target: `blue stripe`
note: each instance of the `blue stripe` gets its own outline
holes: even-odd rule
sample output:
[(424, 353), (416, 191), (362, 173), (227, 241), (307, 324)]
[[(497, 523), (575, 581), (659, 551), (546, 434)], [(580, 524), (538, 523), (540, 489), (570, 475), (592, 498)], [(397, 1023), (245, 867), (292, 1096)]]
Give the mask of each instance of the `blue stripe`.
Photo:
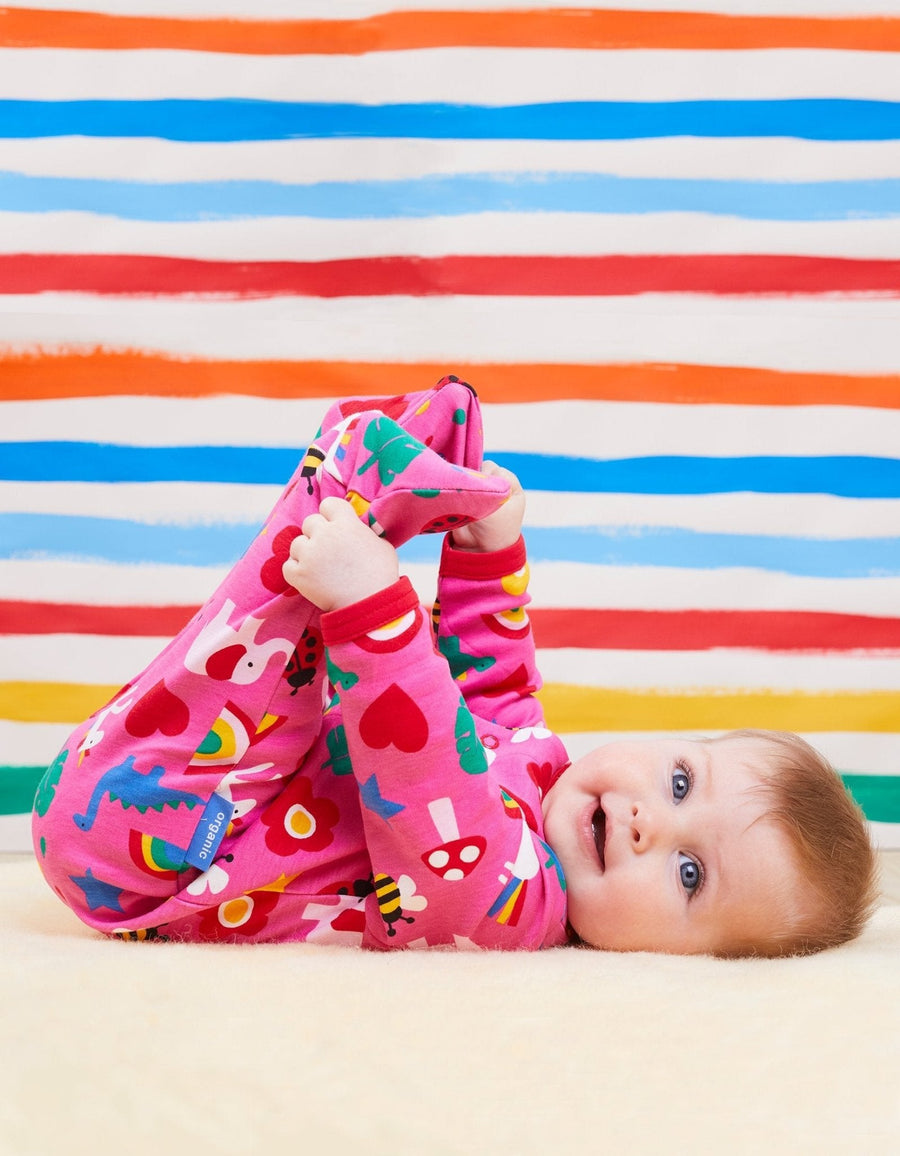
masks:
[[(656, 527), (532, 527), (525, 530), (532, 561), (557, 561), (622, 566), (664, 566), (699, 569), (747, 567), (810, 577), (841, 578), (897, 577), (900, 573), (900, 538), (810, 539), (772, 536), (720, 534)], [(118, 564), (171, 564), (226, 567), (240, 557), (260, 527), (256, 524), (182, 526), (169, 524), (145, 524), (121, 519), (35, 514), (0, 514), (0, 559), (87, 559)], [(409, 562), (437, 561), (441, 536), (423, 536), (403, 546), (403, 558)]]
[(370, 180), (300, 184), (254, 181), (160, 183), (33, 176), (0, 171), (0, 210), (22, 212), (84, 211), (134, 220), (165, 221), (229, 220), (278, 216), (338, 219), (419, 218), (489, 212), (581, 212), (631, 214), (662, 212), (698, 212), (762, 220), (830, 220), (886, 218), (900, 216), (900, 180), (784, 182), (633, 178), (587, 173), (513, 173), (463, 174), (404, 180)]
[[(715, 457), (662, 456), (604, 460), (533, 454), (493, 453), (492, 459), (516, 473), (526, 489), (566, 492), (574, 491), (661, 494), (693, 494), (735, 492), (780, 493), (823, 493), (856, 498), (900, 498), (900, 459), (852, 456), (794, 457)], [(289, 448), (216, 446), (140, 447), (79, 442), (0, 442), (0, 479), (11, 481), (81, 481), (126, 482), (169, 481), (268, 484), (285, 484), (298, 465), (298, 451)]]
[(200, 525), (187, 527), (168, 524), (147, 524), (122, 519), (36, 514), (2, 514), (0, 518), (0, 558), (49, 560), (89, 560), (122, 564), (175, 564), (201, 566), (228, 566), (241, 556), (258, 529), (258, 525)]
[(722, 137), (795, 137), (819, 140), (884, 140), (900, 138), (900, 102), (836, 99), (740, 100), (663, 102), (562, 102), (500, 107), (437, 103), (374, 105), (224, 99), (220, 100), (80, 101), (0, 101), (0, 137), (19, 138), (64, 136), (115, 137), (153, 137), (185, 141), (277, 140), (299, 138), (383, 137), (438, 139), (630, 139), (677, 136)]
[[(654, 527), (567, 527), (563, 528), (527, 527), (525, 533), (531, 562), (571, 562), (610, 566), (649, 566), (699, 569), (754, 568), (807, 577), (840, 578), (894, 577), (900, 575), (900, 538), (834, 539), (813, 539), (756, 535), (733, 535)], [(438, 553), (427, 537), (415, 539), (403, 547), (403, 557), (408, 561), (437, 561)]]
[(285, 485), (298, 463), (298, 450), (263, 447), (204, 446), (144, 447), (78, 442), (25, 442), (0, 444), (0, 479), (22, 481), (182, 482), (211, 482)]
[(900, 460), (860, 456), (785, 457), (743, 457), (723, 458), (680, 456), (639, 457), (609, 461), (530, 454), (491, 453), (492, 460), (517, 474), (525, 488), (538, 490), (662, 494), (694, 494), (736, 492), (777, 493), (823, 493), (853, 498), (900, 497)]

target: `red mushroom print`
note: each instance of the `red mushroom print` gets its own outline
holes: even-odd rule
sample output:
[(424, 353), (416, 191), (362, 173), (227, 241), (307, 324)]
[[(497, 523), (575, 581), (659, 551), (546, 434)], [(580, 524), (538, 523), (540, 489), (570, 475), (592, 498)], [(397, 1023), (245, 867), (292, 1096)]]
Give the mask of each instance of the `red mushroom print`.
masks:
[(423, 862), (438, 876), (448, 882), (459, 881), (465, 878), (479, 863), (486, 849), (486, 840), (479, 835), (461, 838), (452, 802), (449, 797), (443, 797), (428, 803), (428, 809), (442, 842), (439, 846), (422, 855)]

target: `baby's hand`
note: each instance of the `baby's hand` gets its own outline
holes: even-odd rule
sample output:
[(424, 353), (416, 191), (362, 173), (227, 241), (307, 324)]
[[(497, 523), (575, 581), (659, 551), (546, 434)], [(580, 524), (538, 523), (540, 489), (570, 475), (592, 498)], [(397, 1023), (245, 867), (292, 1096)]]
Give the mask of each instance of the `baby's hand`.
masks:
[(525, 493), (517, 477), (512, 472), (486, 460), (481, 472), (489, 476), (505, 479), (510, 484), (510, 495), (506, 502), (491, 514), (484, 518), (453, 530), (451, 535), (453, 544), (456, 548), (469, 551), (488, 552), (504, 549), (514, 544), (520, 536), (525, 509)]
[(339, 609), (379, 592), (397, 581), (399, 574), (397, 555), (393, 546), (362, 523), (347, 500), (329, 496), (322, 501), (318, 512), (303, 519), (302, 533), (292, 541), (289, 557), (283, 566), (284, 579), (323, 612)]

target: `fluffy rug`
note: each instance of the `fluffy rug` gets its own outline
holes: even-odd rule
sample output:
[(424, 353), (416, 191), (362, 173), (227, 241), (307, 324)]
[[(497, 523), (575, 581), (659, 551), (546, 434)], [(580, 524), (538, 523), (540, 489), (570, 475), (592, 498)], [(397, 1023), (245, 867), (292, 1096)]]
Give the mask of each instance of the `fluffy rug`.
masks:
[(233, 1154), (295, 1152), (415, 1154), (678, 1153), (857, 1153), (894, 1151), (900, 1128), (900, 917), (895, 856), (889, 856), (888, 894), (861, 940), (818, 957), (769, 962), (606, 954), (566, 949), (532, 955), (426, 953), (382, 955), (304, 945), (231, 947), (133, 944), (106, 941), (81, 926), (49, 893), (32, 858), (7, 856), (0, 864), (4, 916), (0, 960), (5, 997), (0, 1052), (5, 1060), (0, 1151), (18, 1156), (105, 1151)]

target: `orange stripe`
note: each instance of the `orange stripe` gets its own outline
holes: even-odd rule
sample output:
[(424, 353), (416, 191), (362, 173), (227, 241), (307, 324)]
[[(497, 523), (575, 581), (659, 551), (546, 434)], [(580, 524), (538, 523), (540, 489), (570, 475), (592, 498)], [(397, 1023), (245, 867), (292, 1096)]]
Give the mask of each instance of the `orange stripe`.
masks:
[(0, 45), (11, 47), (48, 47), (94, 49), (166, 48), (257, 55), (308, 53), (341, 54), (447, 46), (637, 49), (722, 49), (823, 48), (880, 51), (900, 51), (900, 20), (893, 17), (849, 17), (735, 16), (711, 13), (607, 10), (439, 11), (392, 12), (357, 20), (243, 20), (125, 16), (87, 12), (0, 8)]
[(865, 376), (774, 371), (766, 369), (654, 363), (610, 365), (459, 363), (373, 363), (363, 362), (183, 360), (139, 351), (98, 351), (28, 354), (0, 351), (0, 397), (10, 400), (127, 395), (194, 397), (229, 394), (282, 398), (343, 396), (400, 393), (425, 388), (450, 371), (472, 382), (482, 400), (491, 403), (526, 402), (561, 398), (694, 404), (845, 405), (900, 409), (900, 375)]

